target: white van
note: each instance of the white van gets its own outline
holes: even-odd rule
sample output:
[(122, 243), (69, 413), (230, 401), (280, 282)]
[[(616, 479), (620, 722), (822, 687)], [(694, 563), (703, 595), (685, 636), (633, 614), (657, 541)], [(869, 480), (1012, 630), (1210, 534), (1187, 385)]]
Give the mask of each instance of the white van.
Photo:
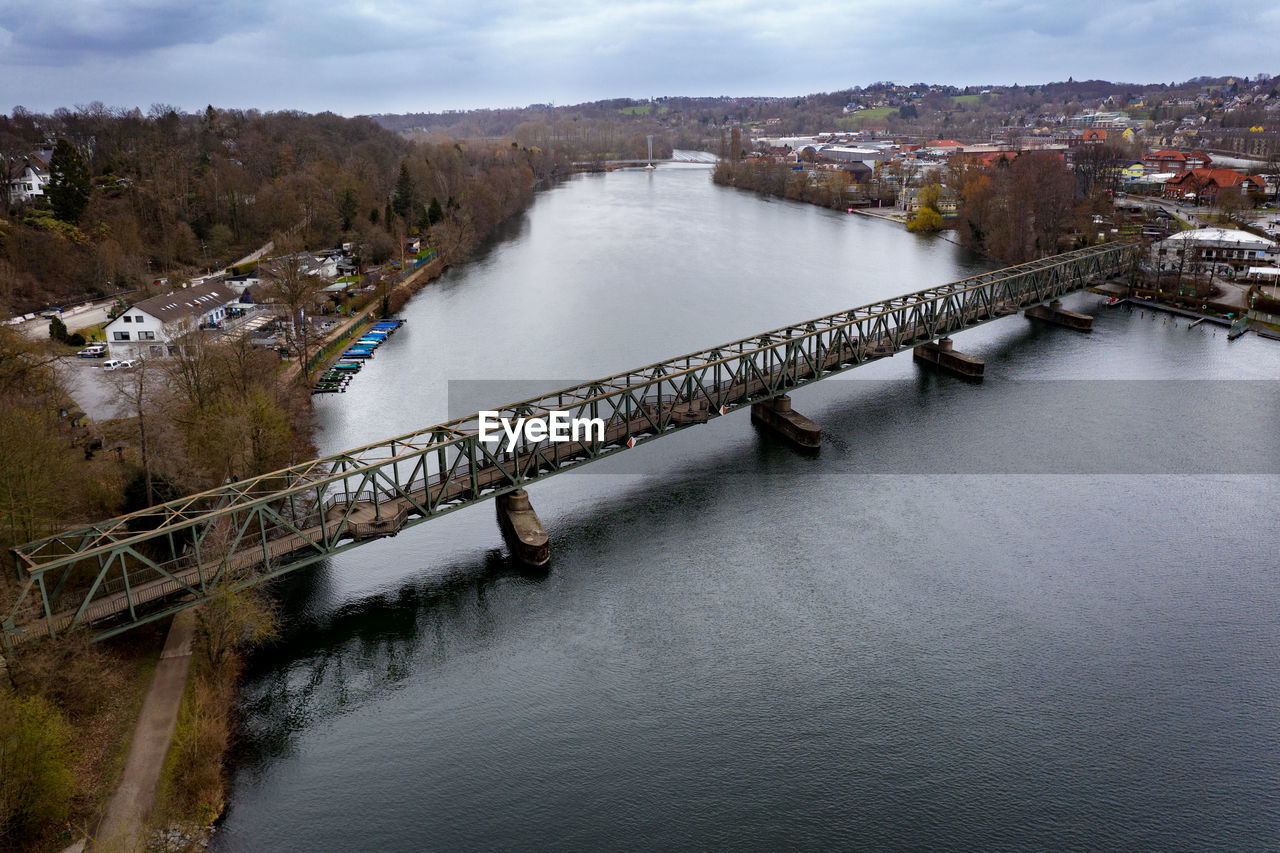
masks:
[(103, 345), (93, 345), (79, 351), (77, 355), (82, 358), (102, 358), (106, 356), (107, 352), (107, 347)]
[(125, 367), (125, 362), (117, 359), (110, 359), (103, 362), (101, 366), (103, 370), (111, 371)]

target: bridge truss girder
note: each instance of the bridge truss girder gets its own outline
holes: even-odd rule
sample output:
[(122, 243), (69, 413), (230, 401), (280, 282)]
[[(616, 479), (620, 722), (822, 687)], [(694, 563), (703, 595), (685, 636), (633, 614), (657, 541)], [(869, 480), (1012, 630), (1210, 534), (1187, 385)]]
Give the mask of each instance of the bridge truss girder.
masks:
[(505, 418), (544, 418), (552, 411), (605, 420), (606, 437), (565, 443), (531, 442), (522, 436), (514, 449), (479, 441), (476, 414), (41, 539), (14, 549), (20, 585), (19, 596), (3, 620), (3, 647), (40, 634), (56, 636), (90, 623), (102, 638), (168, 615), (225, 591), (255, 584), (408, 527), (778, 395), (829, 376), (1079, 290), (1095, 279), (1127, 271), (1136, 248), (1130, 244), (1106, 244), (983, 274), (796, 324), (495, 409)]

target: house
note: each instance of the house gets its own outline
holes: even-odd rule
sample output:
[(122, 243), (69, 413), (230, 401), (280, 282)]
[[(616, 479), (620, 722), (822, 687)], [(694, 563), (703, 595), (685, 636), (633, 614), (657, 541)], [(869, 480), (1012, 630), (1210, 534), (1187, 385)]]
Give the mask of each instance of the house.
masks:
[(1277, 243), (1240, 230), (1216, 228), (1204, 228), (1179, 232), (1153, 245), (1151, 249), (1152, 260), (1160, 271), (1181, 271), (1185, 273), (1209, 273), (1222, 276), (1246, 275), (1250, 269), (1264, 266), (1274, 266), (1277, 259)]
[(244, 309), (235, 290), (220, 282), (199, 285), (146, 299), (128, 308), (105, 326), (105, 335), (113, 355), (126, 358), (155, 357), (174, 354), (174, 338), (193, 330), (220, 328), (226, 319)]
[(1171, 172), (1177, 174), (1185, 173), (1193, 169), (1202, 169), (1210, 167), (1211, 159), (1208, 154), (1198, 151), (1187, 152), (1175, 150), (1156, 150), (1146, 155), (1143, 160), (1144, 166), (1148, 173), (1156, 173)]
[(1082, 131), (1080, 142), (1085, 145), (1100, 145), (1107, 143), (1108, 130), (1104, 128), (1087, 128)]
[(1223, 190), (1238, 188), (1243, 195), (1260, 194), (1266, 190), (1265, 180), (1258, 176), (1246, 176), (1231, 169), (1195, 169), (1178, 175), (1166, 181), (1163, 197), (1174, 199), (1194, 199), (1203, 204), (1215, 204)]
[(9, 203), (14, 204), (24, 204), (37, 197), (43, 196), (50, 179), (48, 158), (43, 158), (38, 154), (24, 158), (23, 167), (11, 182), (9, 188)]
[(964, 148), (963, 144), (955, 140), (947, 139), (941, 139), (937, 140), (931, 140), (925, 143), (923, 151), (924, 153), (935, 156), (948, 156), (957, 153)]
[[(954, 193), (944, 186), (938, 201), (938, 211), (944, 216), (951, 216), (956, 214), (958, 210), (958, 200)], [(916, 213), (920, 207), (918, 196), (920, 191), (918, 188), (907, 188), (902, 191), (901, 203), (905, 211), (910, 214)]]
[(232, 289), (237, 296), (243, 295), (245, 292), (262, 284), (263, 283), (257, 271), (241, 275), (224, 277), (223, 281), (228, 287)]

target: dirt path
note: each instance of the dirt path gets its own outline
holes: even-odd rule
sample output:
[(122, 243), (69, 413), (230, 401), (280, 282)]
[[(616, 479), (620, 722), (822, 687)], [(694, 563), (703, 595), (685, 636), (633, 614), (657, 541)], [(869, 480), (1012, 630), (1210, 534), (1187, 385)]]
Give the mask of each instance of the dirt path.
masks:
[(195, 617), (189, 610), (175, 616), (144, 700), (122, 775), (107, 805), (92, 849), (101, 853), (132, 853), (145, 848), (143, 827), (154, 802), (164, 760), (173, 736), (190, 666)]

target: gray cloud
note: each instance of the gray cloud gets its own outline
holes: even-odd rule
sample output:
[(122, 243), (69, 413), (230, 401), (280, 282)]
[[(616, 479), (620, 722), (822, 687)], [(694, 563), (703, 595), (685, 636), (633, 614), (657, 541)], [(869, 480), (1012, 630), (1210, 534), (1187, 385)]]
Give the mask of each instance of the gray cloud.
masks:
[(228, 0), (192, 5), (189, 0), (9, 0), (0, 11), (0, 110), (20, 103), (37, 110), (98, 100), (115, 106), (167, 102), (196, 109), (206, 104), (356, 113), (574, 102), (604, 97), (680, 94), (801, 94), (884, 80), (977, 83), (1045, 82), (1070, 76), (1144, 82), (1182, 79), (1200, 74), (1276, 72), (1274, 45), (1280, 42), (1280, 5), (1260, 10), (1244, 4), (1214, 10), (1212, 26), (1204, 26), (1204, 5), (1185, 0), (1138, 2), (977, 0), (967, 4), (928, 0), (778, 0), (769, 4), (742, 0), (600, 0), (514, 0), (424, 4), (419, 0)]
[(263, 4), (239, 0), (218, 5), (193, 3), (188, 0), (50, 0), (46, 2), (18, 0), (7, 4), (2, 24), (12, 34), (12, 46), (22, 56), (32, 59), (72, 59), (99, 54), (129, 57), (164, 47), (191, 44), (212, 44), (229, 35), (250, 27), (262, 19)]

